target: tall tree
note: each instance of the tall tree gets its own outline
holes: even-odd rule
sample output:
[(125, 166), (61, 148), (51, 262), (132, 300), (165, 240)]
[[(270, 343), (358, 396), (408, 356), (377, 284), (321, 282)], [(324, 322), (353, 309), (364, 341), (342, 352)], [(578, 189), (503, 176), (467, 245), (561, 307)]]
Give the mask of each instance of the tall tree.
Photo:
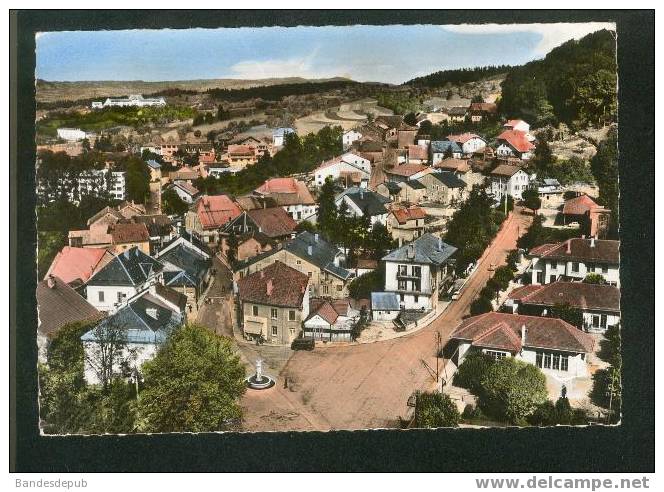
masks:
[(619, 198), (617, 146), (617, 131), (612, 129), (605, 140), (600, 143), (596, 153), (591, 160), (591, 170), (599, 189), (599, 195), (598, 202), (611, 210), (611, 220), (608, 234), (610, 238), (618, 238), (619, 212)]
[(95, 373), (96, 377), (104, 388), (108, 387), (111, 381), (120, 375), (122, 370), (126, 368), (130, 362), (131, 355), (128, 351), (127, 327), (115, 318), (108, 318), (96, 326), (92, 331), (96, 342), (90, 342), (85, 353), (86, 362)]
[(127, 199), (135, 201), (137, 203), (144, 204), (149, 195), (150, 189), (149, 190), (150, 173), (147, 164), (138, 158), (130, 158), (127, 163), (126, 172), (126, 191)]
[(335, 201), (335, 186), (332, 180), (328, 178), (321, 188), (318, 198), (318, 224), (321, 231), (331, 240), (335, 239), (334, 229), (337, 221), (338, 213)]
[(541, 200), (539, 196), (538, 190), (534, 188), (528, 188), (522, 192), (522, 197), (524, 205), (528, 209), (532, 210), (533, 214), (537, 214), (537, 212), (541, 207)]
[(149, 432), (198, 432), (227, 430), (233, 421), (240, 419), (242, 414), (239, 401), (245, 390), (245, 371), (230, 339), (218, 336), (204, 326), (189, 324), (175, 331), (157, 353), (156, 357), (143, 365), (145, 384), (139, 399), (140, 429)]

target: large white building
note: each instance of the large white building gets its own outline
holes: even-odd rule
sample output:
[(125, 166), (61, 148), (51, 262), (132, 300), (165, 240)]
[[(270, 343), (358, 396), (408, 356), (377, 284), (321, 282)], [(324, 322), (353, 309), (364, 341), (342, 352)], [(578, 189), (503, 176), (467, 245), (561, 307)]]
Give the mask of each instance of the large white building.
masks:
[(76, 128), (57, 128), (57, 135), (59, 139), (65, 140), (69, 142), (73, 142), (83, 140), (87, 138), (88, 134), (84, 131), (80, 129)]
[(324, 162), (313, 171), (316, 186), (322, 186), (329, 177), (334, 181), (341, 181), (346, 187), (357, 185), (366, 188), (371, 175), (371, 164), (369, 160), (352, 153), (347, 153)]
[(98, 109), (108, 107), (137, 107), (160, 106), (165, 106), (166, 104), (164, 97), (149, 98), (145, 98), (141, 95), (130, 95), (126, 98), (107, 98), (103, 103), (99, 101), (93, 102), (91, 107), (94, 109)]
[(490, 190), (496, 201), (502, 201), (505, 195), (511, 196), (514, 200), (521, 200), (523, 191), (527, 189), (530, 183), (530, 178), (528, 174), (519, 167), (505, 164), (500, 164), (490, 174), (491, 187)]
[(107, 192), (113, 199), (120, 200), (126, 200), (126, 171), (111, 171), (108, 167), (101, 169), (93, 169), (82, 172), (77, 179), (78, 190), (77, 188), (78, 198), (72, 188), (68, 192), (71, 201), (76, 203), (84, 196), (98, 196)]
[(359, 132), (355, 130), (348, 130), (342, 134), (342, 139), (343, 149), (346, 150), (351, 147), (354, 142), (362, 138), (363, 135)]
[(405, 245), (382, 258), (385, 264), (385, 292), (392, 292), (397, 294), (400, 299), (401, 307), (406, 310), (420, 310), (427, 311), (436, 309), (438, 302), (438, 297), (442, 284), (451, 272), (450, 259), (457, 249), (428, 232), (414, 241)]

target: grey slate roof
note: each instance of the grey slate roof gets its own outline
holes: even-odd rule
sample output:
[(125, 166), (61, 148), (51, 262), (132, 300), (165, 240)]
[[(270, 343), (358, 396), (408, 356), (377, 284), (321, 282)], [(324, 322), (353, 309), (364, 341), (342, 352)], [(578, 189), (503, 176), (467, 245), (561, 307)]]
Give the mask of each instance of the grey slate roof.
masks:
[(388, 190), (391, 194), (398, 194), (401, 190), (400, 186), (395, 182), (389, 181), (385, 181), (387, 182), (382, 183)]
[(141, 285), (150, 278), (151, 274), (159, 272), (163, 269), (163, 264), (147, 255), (136, 247), (133, 247), (119, 254), (105, 265), (105, 266), (89, 279), (86, 285), (101, 286), (132, 286)]
[(435, 172), (429, 174), (435, 178), (443, 184), (448, 188), (462, 188), (466, 187), (466, 183), (455, 175), (453, 172)]
[(173, 286), (186, 286), (198, 287), (201, 283), (211, 265), (211, 261), (205, 258), (194, 250), (185, 246), (184, 244), (180, 244), (169, 250), (160, 257), (160, 261), (165, 264), (169, 264), (178, 269), (178, 272), (167, 267), (164, 273), (164, 278), (166, 285)]
[(351, 187), (342, 192), (336, 197), (335, 201), (339, 200), (341, 197), (346, 196), (361, 210), (369, 214), (369, 216), (383, 215), (388, 213), (385, 204), (390, 202), (390, 199), (374, 192), (356, 187)]
[[(457, 248), (446, 243), (437, 237), (427, 233), (414, 241), (403, 246), (387, 254), (383, 259), (385, 261), (395, 261), (413, 263), (443, 265), (457, 250)], [(409, 256), (409, 249), (413, 252), (413, 256)]]
[[(98, 338), (97, 327), (121, 327), (126, 330), (126, 339), (128, 343), (162, 344), (173, 330), (183, 324), (184, 320), (182, 314), (175, 312), (170, 309), (157, 298), (148, 293), (120, 309), (115, 313), (101, 322), (94, 328), (83, 335), (80, 339), (85, 342), (96, 342)], [(149, 309), (154, 309), (155, 317), (147, 313)]]
[(400, 309), (400, 300), (398, 294), (391, 292), (371, 292), (371, 309), (374, 311), (394, 311)]
[(424, 184), (417, 180), (409, 180), (404, 182), (405, 185), (408, 186), (413, 189), (425, 189), (426, 187)]
[(151, 168), (155, 169), (159, 169), (161, 168), (161, 164), (160, 164), (155, 160), (152, 159), (147, 161), (147, 165)]
[(457, 153), (462, 153), (462, 147), (458, 143), (451, 141), (432, 141), (430, 145), (432, 153), (443, 153), (450, 147), (452, 148), (452, 152)]

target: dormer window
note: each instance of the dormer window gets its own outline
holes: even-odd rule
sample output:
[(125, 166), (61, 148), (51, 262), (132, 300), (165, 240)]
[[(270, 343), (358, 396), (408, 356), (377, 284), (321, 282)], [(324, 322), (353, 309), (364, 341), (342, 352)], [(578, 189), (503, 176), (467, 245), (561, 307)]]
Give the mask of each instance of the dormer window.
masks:
[(150, 317), (156, 320), (157, 318), (157, 309), (155, 308), (147, 308), (146, 310), (146, 314)]

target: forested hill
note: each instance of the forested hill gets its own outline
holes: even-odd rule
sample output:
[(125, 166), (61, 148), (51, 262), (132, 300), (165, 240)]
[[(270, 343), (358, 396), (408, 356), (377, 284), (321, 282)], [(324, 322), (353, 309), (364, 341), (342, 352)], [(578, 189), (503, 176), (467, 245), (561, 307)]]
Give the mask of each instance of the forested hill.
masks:
[(510, 71), (512, 67), (506, 65), (492, 66), (456, 69), (440, 71), (424, 76), (412, 79), (402, 85), (411, 85), (423, 87), (441, 87), (448, 83), (455, 84), (474, 82), (490, 77)]
[(575, 128), (600, 125), (616, 121), (617, 95), (617, 74), (615, 34), (607, 30), (602, 30), (588, 35), (579, 40), (571, 40), (552, 50), (544, 59), (531, 62), (510, 70), (502, 84), (502, 95), (499, 106), (501, 113), (514, 117), (520, 117), (539, 126), (551, 123), (563, 122)]

